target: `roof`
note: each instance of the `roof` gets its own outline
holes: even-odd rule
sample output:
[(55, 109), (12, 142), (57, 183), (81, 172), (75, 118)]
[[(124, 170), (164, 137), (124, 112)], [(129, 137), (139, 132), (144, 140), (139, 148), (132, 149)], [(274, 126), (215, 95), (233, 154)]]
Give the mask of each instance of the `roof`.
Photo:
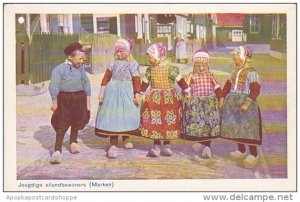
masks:
[(216, 14), (217, 20), (217, 26), (222, 27), (241, 27), (243, 26), (245, 14), (235, 13), (218, 13)]

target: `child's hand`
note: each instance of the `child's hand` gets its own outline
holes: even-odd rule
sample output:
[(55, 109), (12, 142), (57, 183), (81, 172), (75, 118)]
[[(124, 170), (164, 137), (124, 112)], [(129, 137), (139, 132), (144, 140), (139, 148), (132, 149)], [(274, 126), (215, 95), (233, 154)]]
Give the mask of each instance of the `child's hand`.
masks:
[(52, 102), (51, 111), (53, 112), (57, 109), (58, 105), (57, 104), (57, 100), (53, 100)]
[(98, 97), (99, 102), (103, 102), (104, 96), (100, 93)]
[(91, 110), (90, 96), (87, 96), (87, 110)]
[(141, 105), (142, 101), (142, 97), (138, 92), (136, 95), (135, 93), (134, 102), (136, 105)]
[(248, 110), (249, 106), (247, 104), (243, 104), (241, 107), (241, 110), (246, 111)]
[(87, 110), (91, 110), (91, 106), (90, 102), (87, 102)]
[(248, 97), (245, 101), (243, 105), (241, 107), (242, 112), (243, 111), (247, 111), (252, 102), (252, 99)]
[(104, 97), (105, 86), (101, 86), (100, 92), (98, 98), (99, 102), (101, 102), (102, 104)]
[(186, 98), (191, 98), (191, 93), (190, 92), (186, 92), (185, 95)]
[(52, 104), (51, 109), (52, 113), (53, 112), (57, 109), (57, 104)]

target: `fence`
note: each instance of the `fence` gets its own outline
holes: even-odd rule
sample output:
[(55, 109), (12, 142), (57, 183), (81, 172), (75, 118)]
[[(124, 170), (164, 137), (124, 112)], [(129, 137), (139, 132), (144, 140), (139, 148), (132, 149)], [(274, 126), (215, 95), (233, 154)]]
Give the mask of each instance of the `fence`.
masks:
[(17, 85), (22, 83), (27, 84), (31, 83), (33, 84), (45, 81), (50, 79), (52, 70), (55, 66), (64, 61), (66, 57), (63, 51), (64, 47), (70, 43), (74, 42), (79, 40), (79, 35), (69, 35), (49, 34), (45, 34), (33, 35), (30, 43), (26, 34), (17, 34), (16, 39), (16, 83)]
[[(118, 38), (116, 35), (108, 34), (90, 34), (80, 35), (42, 34), (37, 34), (32, 36), (31, 42), (30, 43), (26, 34), (17, 33), (16, 42), (16, 49), (17, 53), (16, 58), (16, 85), (23, 83), (26, 84), (34, 84), (50, 80), (52, 70), (55, 66), (64, 61), (66, 57), (63, 51), (65, 46), (72, 42), (79, 41), (82, 43), (85, 48), (87, 58), (85, 62), (87, 66), (87, 70), (91, 73), (99, 73), (104, 71), (109, 63), (113, 59), (114, 53), (114, 44)], [(140, 65), (150, 65), (145, 53), (150, 43), (145, 43), (144, 40), (134, 40), (132, 52), (133, 56)], [(167, 37), (159, 37), (151, 40), (151, 43), (162, 42), (167, 46)]]
[(167, 47), (168, 45), (168, 41), (167, 37), (161, 37), (157, 38), (151, 39), (151, 43), (145, 43), (144, 41), (140, 40), (136, 40), (134, 43), (134, 45), (132, 51), (133, 56), (137, 61), (139, 64), (144, 65), (149, 65), (149, 61), (147, 57), (146, 56), (146, 51), (149, 46), (154, 43), (161, 42)]
[[(86, 53), (90, 57), (86, 60), (90, 61), (91, 65), (88, 71), (92, 73), (99, 73), (104, 71), (109, 63), (114, 57), (114, 44), (118, 38), (116, 35), (108, 34), (103, 34), (99, 35), (95, 34), (86, 34), (80, 36), (80, 40), (83, 45), (90, 48), (91, 53)], [(150, 65), (146, 56), (146, 50), (150, 44), (144, 42), (144, 40), (138, 39), (133, 41), (133, 47), (132, 52), (133, 56), (138, 63), (142, 65)], [(151, 44), (153, 43), (160, 42), (164, 43), (167, 47), (167, 37), (156, 38), (151, 40)]]
[(52, 70), (55, 66), (64, 61), (66, 57), (63, 51), (66, 46), (71, 43), (79, 40), (79, 35), (63, 35), (45, 34), (40, 35), (33, 35), (32, 41), (30, 45), (30, 54), (29, 52), (30, 58), (30, 78), (32, 83), (37, 83), (45, 81), (50, 79)]
[(114, 56), (114, 45), (117, 39), (118, 39), (117, 35), (107, 34), (100, 34), (102, 35), (94, 34), (83, 34), (85, 35), (80, 35), (80, 41), (82, 45), (89, 48), (90, 53), (86, 52), (87, 57), (88, 56), (87, 60), (90, 65), (87, 69), (90, 73), (99, 73), (103, 71), (107, 66)]

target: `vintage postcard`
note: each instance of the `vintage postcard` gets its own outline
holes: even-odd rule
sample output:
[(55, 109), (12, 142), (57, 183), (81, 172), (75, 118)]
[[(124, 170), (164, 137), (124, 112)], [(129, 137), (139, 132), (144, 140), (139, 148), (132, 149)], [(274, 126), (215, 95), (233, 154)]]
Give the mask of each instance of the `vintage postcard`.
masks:
[(296, 191), (296, 14), (297, 4), (22, 4), (6, 3), (4, 9), (4, 191), (208, 191)]

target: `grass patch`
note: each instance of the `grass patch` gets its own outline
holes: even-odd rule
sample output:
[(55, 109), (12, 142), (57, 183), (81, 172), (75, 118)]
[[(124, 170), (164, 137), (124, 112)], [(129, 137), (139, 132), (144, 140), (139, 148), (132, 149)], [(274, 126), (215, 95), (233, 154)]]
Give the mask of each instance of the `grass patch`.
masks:
[(286, 96), (282, 95), (260, 95), (257, 100), (262, 111), (263, 110), (287, 110), (287, 100)]
[[(280, 60), (272, 57), (268, 54), (264, 54), (260, 53), (261, 54), (254, 54), (253, 58), (252, 65), (256, 70), (261, 77), (262, 79), (275, 80), (286, 80), (286, 61)], [(227, 72), (232, 72), (234, 69), (232, 58), (230, 54), (222, 53), (213, 53), (212, 55), (211, 64), (211, 68), (214, 69)]]
[(263, 121), (263, 128), (265, 131), (263, 132), (270, 133), (279, 133), (283, 134), (287, 133), (287, 123), (264, 123)]

